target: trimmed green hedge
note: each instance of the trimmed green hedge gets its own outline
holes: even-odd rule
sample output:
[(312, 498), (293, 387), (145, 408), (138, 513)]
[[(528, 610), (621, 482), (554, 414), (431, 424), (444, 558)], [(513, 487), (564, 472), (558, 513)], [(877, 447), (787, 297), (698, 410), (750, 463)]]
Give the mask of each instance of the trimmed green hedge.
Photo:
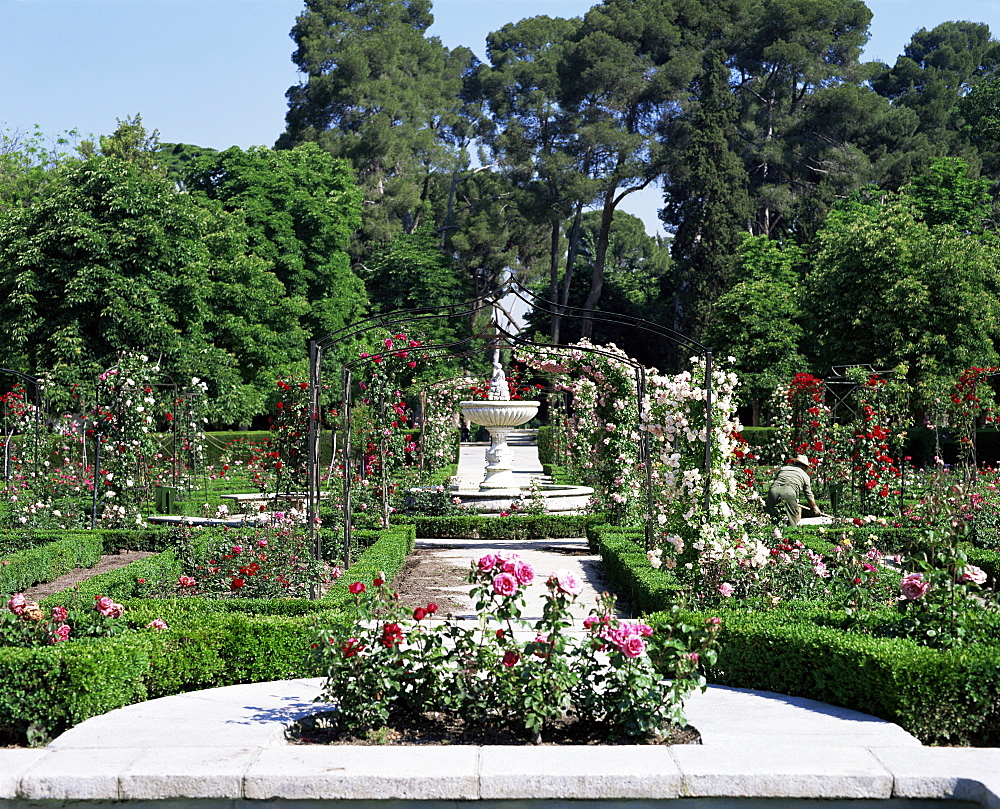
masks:
[(101, 536), (81, 532), (71, 538), (49, 542), (44, 545), (17, 552), (0, 560), (0, 595), (11, 595), (39, 583), (47, 583), (80, 567), (92, 568), (99, 562), (104, 547)]
[(161, 551), (169, 544), (169, 529), (164, 527), (149, 527), (137, 529), (84, 529), (62, 530), (8, 529), (0, 530), (0, 556), (35, 547), (58, 540), (76, 538), (100, 537), (105, 553), (114, 553), (120, 550), (139, 551)]
[(588, 527), (587, 537), (591, 548), (602, 556), (604, 571), (615, 584), (615, 590), (621, 599), (638, 613), (660, 610), (677, 598), (683, 587), (669, 570), (652, 568), (641, 544), (644, 540), (642, 532), (606, 525), (593, 525)]
[(503, 517), (469, 516), (465, 515), (434, 517), (417, 516), (400, 518), (400, 522), (412, 521), (416, 528), (416, 535), (422, 538), (457, 538), (491, 540), (525, 540), (551, 538), (585, 537), (588, 524), (606, 519), (602, 516), (549, 514), (535, 515), (513, 514)]
[(817, 624), (821, 618), (818, 610), (792, 608), (761, 612), (727, 609), (712, 613), (722, 618), (721, 651), (718, 663), (709, 674), (711, 682), (810, 698), (856, 710), (897, 723), (924, 743), (973, 744), (992, 746), (1000, 744), (1000, 646), (979, 644), (946, 651), (924, 647), (905, 639), (877, 638)]
[(555, 462), (555, 450), (554, 446), (555, 434), (554, 428), (550, 426), (541, 426), (536, 431), (536, 438), (538, 457), (541, 464), (551, 464)]
[[(0, 648), (0, 738), (23, 742), (29, 738), (40, 742), (87, 718), (145, 699), (216, 686), (317, 675), (308, 652), (318, 614), (337, 609), (351, 597), (347, 590), (349, 581), (369, 580), (380, 570), (393, 578), (402, 567), (413, 544), (413, 526), (400, 526), (383, 532), (342, 579), (321, 601), (228, 599), (216, 601), (199, 598), (125, 600), (125, 621), (134, 630), (109, 639), (73, 641), (39, 649)], [(82, 584), (77, 597), (84, 599), (103, 593), (119, 599), (140, 578), (175, 564), (171, 550), (157, 556), (93, 578)], [(159, 631), (144, 628), (152, 618), (164, 618), (171, 629)], [(46, 600), (47, 607), (72, 599), (72, 593), (63, 593)]]
[[(737, 602), (714, 611), (689, 615), (700, 622), (714, 614), (722, 618), (721, 651), (717, 665), (709, 672), (710, 682), (805, 697), (867, 713), (897, 723), (925, 743), (1000, 745), (1000, 644), (982, 643), (945, 651), (928, 648), (906, 639), (876, 637), (849, 630), (849, 617), (814, 604), (794, 603), (759, 612)], [(681, 589), (669, 571), (651, 569), (642, 547), (642, 532), (595, 524), (587, 533), (592, 547), (602, 552), (606, 571), (620, 595), (631, 600), (638, 610), (653, 614), (650, 622), (661, 620), (654, 614), (671, 606)], [(993, 558), (970, 554), (970, 561), (993, 575), (1000, 555), (993, 552)]]

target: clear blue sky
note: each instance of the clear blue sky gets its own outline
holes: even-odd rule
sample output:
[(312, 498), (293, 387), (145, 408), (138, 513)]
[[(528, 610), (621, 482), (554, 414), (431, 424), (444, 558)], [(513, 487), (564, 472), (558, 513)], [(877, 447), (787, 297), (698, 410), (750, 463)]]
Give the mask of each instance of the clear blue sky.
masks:
[[(288, 34), (303, 5), (302, 0), (0, 0), (0, 127), (25, 132), (37, 125), (50, 137), (75, 128), (84, 136), (111, 133), (118, 119), (140, 112), (147, 128), (159, 130), (161, 141), (190, 143), (220, 149), (231, 146), (272, 145), (284, 127), (285, 91), (298, 80), (290, 58), (294, 46)], [(866, 57), (892, 63), (915, 31), (950, 19), (988, 23), (995, 36), (1000, 34), (1000, 3), (977, 0), (867, 0), (874, 14)], [(465, 45), (484, 58), (485, 35), (511, 21), (539, 14), (563, 17), (581, 15), (593, 4), (587, 0), (434, 0), (435, 23), (431, 31), (450, 47)], [(633, 209), (653, 229), (658, 194), (653, 191)]]

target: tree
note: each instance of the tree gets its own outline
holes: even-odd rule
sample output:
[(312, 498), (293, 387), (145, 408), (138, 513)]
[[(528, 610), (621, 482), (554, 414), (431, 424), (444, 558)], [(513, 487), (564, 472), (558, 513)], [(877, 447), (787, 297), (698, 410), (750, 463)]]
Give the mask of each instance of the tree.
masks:
[(991, 37), (989, 27), (983, 23), (961, 22), (945, 22), (930, 30), (922, 28), (915, 33), (891, 69), (886, 65), (872, 77), (872, 87), (896, 106), (908, 107), (918, 114), (921, 132), (937, 145), (938, 154), (951, 152), (956, 146), (958, 126), (952, 112), (960, 98), (985, 79), (1000, 65), (1000, 44)]
[[(449, 265), (448, 257), (442, 252), (434, 234), (425, 231), (412, 234), (402, 234), (374, 251), (365, 279), (370, 292), (373, 309), (382, 314), (404, 310), (460, 304), (469, 298), (468, 287)], [(426, 343), (452, 343), (469, 335), (469, 322), (458, 322), (451, 318), (434, 318), (406, 328)]]
[(135, 116), (117, 120), (118, 126), (111, 136), (101, 136), (97, 144), (88, 140), (82, 141), (77, 149), (84, 159), (89, 159), (98, 154), (108, 157), (134, 163), (145, 171), (163, 171), (157, 165), (156, 154), (160, 147), (158, 130), (148, 133), (142, 122), (141, 116), (138, 112)]
[[(671, 262), (669, 244), (664, 238), (647, 235), (643, 222), (638, 218), (622, 211), (615, 211), (606, 256), (606, 283), (601, 303), (596, 311), (626, 315), (664, 325), (668, 324), (672, 315), (670, 290)], [(674, 361), (672, 346), (632, 326), (594, 319), (592, 340), (598, 344), (614, 343), (628, 354), (648, 366), (665, 367)], [(567, 303), (578, 308), (583, 303), (587, 287), (586, 282), (591, 276), (602, 215), (601, 211), (589, 211), (582, 214), (580, 226), (580, 248), (575, 257), (576, 282)], [(581, 327), (580, 318), (572, 318), (563, 323), (563, 342), (572, 342), (578, 339)], [(549, 326), (549, 314), (534, 311), (527, 318), (529, 329), (544, 330)]]
[(762, 405), (779, 385), (785, 382), (804, 367), (804, 359), (798, 350), (803, 331), (800, 323), (800, 277), (804, 263), (804, 251), (795, 243), (781, 244), (766, 237), (746, 235), (739, 251), (739, 260), (734, 273), (737, 282), (716, 300), (711, 324), (705, 339), (719, 357), (733, 356), (740, 384), (739, 392), (741, 403), (752, 406), (753, 426), (760, 426)]
[[(542, 15), (509, 24), (487, 36), (487, 49), (490, 65), (479, 65), (470, 92), (481, 99), (489, 114), (482, 119), (480, 132), (490, 158), (514, 186), (522, 190), (521, 207), (528, 220), (545, 227), (548, 233), (548, 300), (567, 305), (580, 235), (580, 218), (585, 204), (596, 196), (595, 181), (586, 175), (586, 167), (574, 146), (579, 137), (579, 118), (572, 106), (563, 101), (567, 72), (564, 61), (582, 21), (578, 18), (562, 19)], [(550, 320), (550, 339), (555, 343), (562, 342), (561, 317), (557, 315)], [(569, 248), (562, 238), (568, 230)]]
[(433, 20), (430, 0), (308, 0), (291, 31), (297, 46), (292, 59), (306, 79), (288, 90), (287, 131), (278, 139), (277, 148), (286, 149), (305, 142), (315, 142), (332, 155), (346, 159), (355, 170), (366, 200), (365, 239), (383, 241), (401, 230), (411, 234), (442, 211), (447, 177), (468, 163), (464, 148), (467, 138), (466, 104), (462, 97), (463, 75), (474, 67), (474, 55), (465, 47), (449, 51), (438, 38), (425, 36)]
[(729, 89), (729, 71), (718, 48), (706, 52), (703, 70), (693, 88), (698, 102), (688, 118), (675, 123), (672, 141), (676, 147), (664, 188), (666, 206), (660, 214), (665, 222), (675, 223), (672, 252), (675, 263), (674, 329), (698, 339), (704, 334), (715, 299), (728, 288), (735, 254), (742, 236), (749, 229), (751, 206), (748, 191), (749, 179), (737, 153), (736, 107)]
[(308, 336), (319, 338), (364, 317), (367, 303), (364, 285), (352, 271), (346, 249), (353, 233), (360, 227), (360, 195), (344, 162), (332, 158), (313, 143), (295, 148), (278, 152), (257, 146), (246, 151), (234, 147), (217, 154), (204, 155), (191, 161), (186, 184), (192, 194), (219, 201), (227, 212), (238, 214), (246, 230), (249, 251), (263, 259), (283, 287), (284, 296), (297, 302), (304, 312), (301, 321)]
[(300, 364), (302, 338), (296, 301), (289, 300), (261, 260), (248, 253), (240, 222), (215, 203), (200, 204), (197, 198), (180, 192), (161, 175), (131, 161), (96, 156), (81, 162), (62, 165), (48, 192), (28, 208), (12, 208), (0, 214), (0, 365), (29, 373), (51, 375), (53, 394), (75, 382), (89, 388), (98, 372), (115, 363), (122, 352), (138, 351), (162, 360), (165, 371), (179, 382), (196, 375), (210, 383), (216, 421), (245, 423), (261, 409), (273, 386), (273, 374)]
[(926, 404), (941, 381), (968, 367), (997, 365), (998, 313), (996, 265), (1000, 259), (997, 240), (963, 232), (948, 224), (929, 225), (919, 219), (919, 210), (907, 197), (885, 192), (871, 199), (855, 201), (833, 211), (819, 234), (819, 247), (813, 268), (806, 280), (806, 313), (814, 366), (870, 363), (885, 368), (907, 362), (919, 397)]
[(582, 306), (585, 311), (581, 334), (589, 338), (594, 327), (585, 313), (598, 305), (603, 291), (605, 264), (614, 212), (628, 195), (643, 189), (664, 173), (667, 144), (658, 136), (661, 123), (680, 100), (697, 71), (702, 45), (699, 24), (706, 13), (702, 4), (688, 0), (609, 0), (589, 11), (568, 52), (564, 68), (567, 78), (564, 100), (580, 118), (579, 136), (576, 147), (588, 176), (594, 178), (597, 189), (596, 198), (601, 215), (588, 294)]
[(822, 96), (822, 90), (859, 81), (858, 61), (867, 37), (871, 13), (862, 0), (754, 0), (748, 19), (753, 22), (733, 34), (732, 61), (737, 95), (742, 105), (740, 135), (744, 145), (740, 150), (750, 182), (750, 194), (754, 207), (751, 232), (771, 236), (794, 234), (797, 210), (810, 204), (803, 199), (829, 174), (830, 167), (825, 165), (828, 144), (837, 147), (837, 139), (826, 139), (824, 129), (836, 125), (836, 118), (826, 119), (814, 117), (809, 125), (804, 122), (812, 107)]
[(30, 133), (8, 130), (0, 131), (0, 210), (9, 206), (26, 207), (42, 194), (57, 175), (56, 168), (71, 158), (70, 154), (64, 150), (76, 136), (76, 132), (71, 131), (58, 138), (53, 143), (49, 143), (37, 125)]
[(939, 158), (934, 160), (926, 173), (916, 177), (903, 188), (903, 192), (912, 202), (922, 221), (931, 227), (948, 223), (961, 231), (981, 234), (992, 213), (992, 198), (989, 180), (969, 178), (967, 162), (960, 158)]

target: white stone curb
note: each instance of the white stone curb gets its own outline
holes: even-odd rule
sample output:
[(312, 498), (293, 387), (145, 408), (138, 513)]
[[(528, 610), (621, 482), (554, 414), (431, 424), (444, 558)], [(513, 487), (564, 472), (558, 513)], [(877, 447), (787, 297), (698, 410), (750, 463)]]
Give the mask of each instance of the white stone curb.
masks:
[(690, 700), (688, 715), (704, 737), (701, 746), (488, 746), (332, 747), (288, 745), (283, 736), (287, 722), (315, 711), (320, 679), (242, 685), (189, 693), (129, 706), (89, 720), (63, 734), (45, 749), (0, 750), (0, 801), (5, 809), (26, 809), (37, 801), (100, 803), (158, 801), (163, 808), (212, 801), (420, 800), (425, 801), (504, 800), (569, 800), (616, 801), (687, 798), (952, 799), (1000, 809), (1000, 749), (927, 748), (890, 722), (803, 699), (716, 686)]

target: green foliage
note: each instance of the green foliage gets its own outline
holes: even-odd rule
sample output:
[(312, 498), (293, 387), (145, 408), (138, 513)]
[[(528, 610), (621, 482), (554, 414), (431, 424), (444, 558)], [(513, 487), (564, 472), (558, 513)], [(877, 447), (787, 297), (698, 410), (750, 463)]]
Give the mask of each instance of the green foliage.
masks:
[(960, 232), (950, 225), (929, 226), (920, 221), (908, 199), (885, 193), (877, 200), (854, 202), (831, 213), (819, 236), (819, 247), (814, 268), (806, 280), (806, 308), (816, 364), (821, 367), (837, 364), (868, 364), (885, 368), (907, 362), (919, 401), (929, 403), (938, 387), (966, 367), (1000, 365), (994, 342), (998, 336), (996, 267), (998, 258), (996, 241)]
[(784, 246), (761, 236), (745, 238), (740, 248), (740, 266), (736, 275), (743, 279), (719, 296), (712, 311), (712, 322), (706, 333), (706, 340), (719, 357), (735, 357), (734, 368), (741, 382), (738, 392), (741, 403), (754, 405), (755, 426), (760, 421), (760, 404), (804, 366), (804, 359), (798, 350), (803, 331), (799, 323), (801, 313), (797, 280), (803, 257), (803, 250), (795, 243)]
[[(187, 691), (246, 682), (262, 682), (319, 674), (309, 661), (308, 648), (317, 611), (334, 608), (351, 598), (346, 588), (334, 588), (322, 602), (287, 600), (210, 602), (203, 599), (129, 600), (128, 586), (135, 588), (137, 579), (158, 574), (150, 565), (176, 565), (174, 553), (170, 552), (88, 580), (76, 595), (66, 592), (45, 602), (50, 607), (73, 597), (83, 601), (93, 598), (93, 589), (126, 601), (124, 619), (134, 630), (114, 638), (84, 643), (63, 643), (38, 649), (0, 649), (0, 677), (6, 685), (0, 692), (0, 738), (41, 743), (85, 719), (134, 702)], [(351, 581), (385, 570), (391, 578), (400, 570), (413, 542), (413, 527), (398, 527), (383, 533), (347, 575)], [(156, 630), (145, 626), (155, 618), (165, 619), (170, 629)]]
[[(312, 143), (277, 152), (257, 146), (244, 151), (237, 147), (192, 159), (185, 179), (188, 189), (220, 202), (226, 210), (239, 218), (251, 253), (264, 261), (270, 273), (282, 284), (285, 298), (299, 305), (299, 330), (292, 344), (302, 353), (306, 337), (319, 338), (361, 318), (367, 305), (363, 285), (351, 270), (346, 250), (354, 231), (360, 227), (360, 194), (344, 161), (335, 160)], [(274, 357), (260, 359), (259, 371), (280, 375)]]
[(98, 146), (86, 139), (79, 144), (78, 151), (86, 161), (99, 154), (114, 159), (135, 164), (143, 170), (149, 172), (160, 172), (154, 154), (160, 149), (158, 130), (148, 134), (142, 122), (141, 115), (137, 114), (133, 117), (127, 117), (123, 120), (117, 118), (118, 126), (111, 136), (100, 136)]
[(1000, 714), (995, 698), (1000, 682), (1000, 644), (986, 644), (948, 651), (929, 649), (907, 640), (874, 638), (844, 631), (833, 617), (823, 617), (813, 607), (793, 606), (769, 612), (750, 612), (738, 609), (717, 611), (722, 620), (721, 651), (717, 665), (709, 674), (711, 681), (726, 685), (764, 690), (805, 697), (871, 714), (898, 724), (927, 744), (967, 744), (996, 745), (1000, 739)]
[(667, 570), (651, 568), (649, 559), (639, 543), (645, 542), (641, 532), (602, 524), (590, 524), (587, 531), (588, 542), (593, 550), (601, 554), (604, 571), (614, 584), (614, 588), (624, 602), (639, 614), (666, 609), (671, 603), (681, 600), (684, 588), (673, 573)]
[[(422, 230), (416, 233), (396, 235), (392, 241), (374, 250), (364, 277), (373, 309), (380, 314), (423, 308), (459, 304), (470, 297), (469, 289), (455, 272), (437, 239), (428, 231)], [(406, 325), (412, 338), (418, 338), (425, 344), (453, 344), (468, 336), (470, 322), (456, 322), (451, 317), (434, 317)], [(448, 367), (441, 367), (441, 363), (432, 363), (430, 368), (422, 361), (420, 373), (428, 378), (448, 373)], [(456, 346), (454, 351), (462, 351), (462, 346)]]
[(286, 149), (304, 142), (315, 142), (335, 156), (345, 158), (355, 170), (369, 203), (364, 225), (366, 236), (383, 242), (399, 231), (413, 233), (424, 221), (434, 219), (434, 196), (443, 190), (437, 180), (464, 165), (465, 105), (461, 95), (463, 74), (475, 58), (467, 48), (446, 49), (438, 38), (425, 35), (433, 20), (430, 0), (389, 0), (360, 4), (347, 0), (309, 0), (290, 33), (297, 46), (292, 58), (305, 80), (288, 91), (287, 131), (278, 139), (277, 148)]
[(55, 169), (71, 157), (65, 149), (77, 135), (74, 130), (48, 143), (37, 124), (30, 133), (6, 129), (0, 132), (0, 210), (9, 207), (28, 207), (44, 193), (50, 190), (50, 186), (57, 177)]
[(501, 518), (479, 516), (415, 517), (404, 517), (399, 520), (412, 519), (416, 529), (416, 535), (422, 538), (442, 538), (449, 537), (491, 540), (535, 539), (584, 536), (588, 522), (601, 517), (594, 516), (545, 514), (541, 515), (511, 515)]
[(80, 532), (74, 537), (50, 542), (40, 546), (18, 551), (4, 558), (0, 570), (0, 594), (13, 594), (39, 583), (47, 583), (79, 567), (93, 568), (99, 562), (103, 547), (102, 537), (96, 534)]

